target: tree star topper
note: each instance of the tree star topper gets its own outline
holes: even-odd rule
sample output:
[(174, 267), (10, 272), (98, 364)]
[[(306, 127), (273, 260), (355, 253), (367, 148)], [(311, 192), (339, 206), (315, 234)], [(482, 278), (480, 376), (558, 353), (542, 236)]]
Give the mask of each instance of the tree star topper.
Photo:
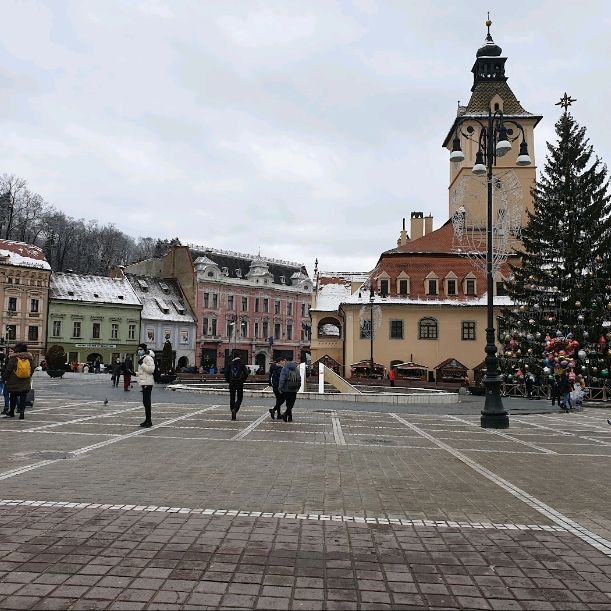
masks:
[(566, 113), (568, 109), (568, 108), (573, 102), (577, 101), (576, 99), (569, 96), (568, 96), (566, 92), (565, 92), (562, 98), (555, 105), (561, 106), (564, 110)]

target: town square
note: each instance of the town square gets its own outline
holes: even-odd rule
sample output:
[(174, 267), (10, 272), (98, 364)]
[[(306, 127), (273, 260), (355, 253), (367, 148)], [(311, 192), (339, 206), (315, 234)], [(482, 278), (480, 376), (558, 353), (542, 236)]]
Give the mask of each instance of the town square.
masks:
[(0, 609), (611, 609), (611, 194), (608, 170), (611, 134), (603, 103), (608, 96), (610, 6), (600, 0), (491, 7), (476, 3), (361, 0), (196, 2), (98, 0), (49, 2), (5, 0), (6, 28), (0, 39), (3, 145), (0, 149), (0, 449)]

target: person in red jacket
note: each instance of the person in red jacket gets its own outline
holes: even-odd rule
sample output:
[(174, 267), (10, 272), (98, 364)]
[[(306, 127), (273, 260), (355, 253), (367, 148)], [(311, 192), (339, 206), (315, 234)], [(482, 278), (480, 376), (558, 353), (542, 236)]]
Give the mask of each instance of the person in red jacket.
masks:
[(391, 367), (389, 372), (388, 377), (390, 381), (390, 386), (394, 388), (396, 376), (396, 372), (394, 367)]

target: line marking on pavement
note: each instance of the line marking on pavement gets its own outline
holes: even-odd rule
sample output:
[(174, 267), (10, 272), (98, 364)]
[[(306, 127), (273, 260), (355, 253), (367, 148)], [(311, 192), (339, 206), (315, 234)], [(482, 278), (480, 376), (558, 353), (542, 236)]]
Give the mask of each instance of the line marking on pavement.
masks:
[[(216, 409), (219, 405), (213, 405), (166, 421), (149, 428), (143, 428), (124, 435), (117, 436), (89, 446), (70, 451), (70, 454), (77, 456), (85, 454), (93, 450), (113, 444), (148, 432), (162, 427), (165, 423), (170, 424), (177, 421), (185, 419), (197, 414)], [(0, 473), (0, 481), (5, 480), (30, 471), (52, 464), (56, 464), (59, 460), (45, 460), (8, 471)]]
[(95, 509), (117, 511), (154, 512), (159, 513), (202, 515), (214, 517), (240, 517), (290, 519), (386, 525), (390, 524), (402, 526), (448, 528), (462, 528), (504, 530), (525, 531), (531, 530), (553, 532), (571, 532), (567, 528), (557, 525), (523, 524), (512, 523), (480, 522), (441, 520), (414, 519), (387, 517), (374, 517), (348, 516), (341, 514), (304, 513), (286, 512), (269, 512), (228, 509), (193, 508), (149, 505), (125, 504), (116, 503), (112, 504), (58, 501), (26, 500), (1, 499), (0, 506), (13, 506), (39, 508), (74, 509)]
[(245, 438), (248, 434), (254, 430), (265, 420), (269, 418), (269, 413), (267, 413), (262, 415), (249, 425), (245, 428), (237, 433), (237, 434), (230, 438), (230, 441), (237, 441)]
[(90, 416), (83, 417), (71, 420), (58, 422), (31, 428), (23, 430), (25, 432), (37, 432), (45, 429), (49, 429), (67, 425), (74, 424), (96, 419), (109, 417), (120, 414), (136, 410), (141, 408), (141, 406), (136, 406), (138, 407), (125, 408), (111, 412), (104, 413), (100, 413)]
[[(611, 443), (597, 438), (580, 435), (570, 432), (565, 431), (561, 431), (552, 427), (541, 425), (534, 425), (540, 428), (550, 430), (555, 432), (561, 436), (575, 437), (579, 439), (583, 439), (588, 441), (592, 441), (598, 444), (610, 447)], [(569, 445), (578, 445), (576, 444), (566, 444)], [(584, 445), (592, 445), (590, 444), (581, 444)], [(554, 442), (557, 443), (563, 443), (561, 442)]]
[(342, 429), (340, 420), (338, 415), (336, 411), (334, 410), (332, 415), (332, 419), (333, 433), (336, 445), (341, 445), (346, 446), (346, 441)]
[(582, 526), (578, 523), (516, 486), (487, 469), (461, 452), (442, 442), (394, 413), (389, 414), (412, 430), (416, 431), (436, 445), (445, 450), (456, 458), (531, 507), (546, 517), (605, 554), (611, 558), (611, 542)]
[(33, 410), (32, 414), (33, 413), (38, 413), (61, 409), (68, 409), (90, 405), (98, 405), (103, 404), (99, 399), (94, 401), (84, 401), (72, 403), (65, 404), (56, 406), (45, 407), (41, 408), (35, 407), (26, 408), (26, 410)]
[[(483, 429), (486, 431), (493, 434), (500, 436), (513, 442), (527, 446), (538, 450), (546, 454), (557, 454), (557, 452), (530, 442), (521, 440), (513, 436), (497, 430), (493, 429)], [(448, 416), (452, 419), (475, 427), (477, 424), (456, 416)]]

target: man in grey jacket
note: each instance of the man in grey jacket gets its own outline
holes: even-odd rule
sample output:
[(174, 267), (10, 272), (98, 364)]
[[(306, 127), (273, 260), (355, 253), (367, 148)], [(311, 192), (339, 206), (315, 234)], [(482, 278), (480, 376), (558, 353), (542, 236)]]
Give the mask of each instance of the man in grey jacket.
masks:
[(283, 394), (286, 401), (286, 410), (282, 415), (282, 419), (286, 422), (292, 422), (292, 410), (296, 400), (296, 396), (301, 386), (301, 376), (296, 362), (290, 361), (281, 370), (279, 384), (279, 392)]

